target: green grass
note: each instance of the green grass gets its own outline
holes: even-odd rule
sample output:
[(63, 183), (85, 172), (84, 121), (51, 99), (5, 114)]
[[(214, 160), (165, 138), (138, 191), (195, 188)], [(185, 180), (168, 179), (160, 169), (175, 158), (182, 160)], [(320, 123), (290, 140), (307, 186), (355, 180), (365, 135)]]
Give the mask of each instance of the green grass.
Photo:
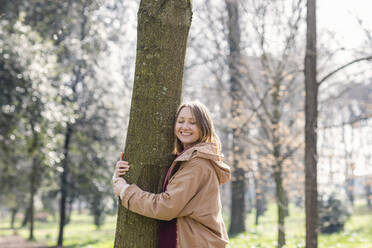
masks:
[[(65, 228), (64, 235), (64, 247), (71, 248), (79, 248), (83, 247), (88, 248), (112, 248), (115, 233), (116, 217), (107, 215), (105, 224), (98, 229), (93, 224), (93, 217), (86, 215), (80, 215), (72, 214), (71, 221)], [(51, 246), (56, 244), (58, 233), (58, 223), (51, 221), (46, 223), (40, 222), (36, 222), (34, 232), (35, 240), (45, 243)], [(9, 219), (1, 220), (0, 225), (0, 236), (12, 235), (13, 231), (9, 229)], [(28, 228), (16, 229), (17, 234), (23, 237), (27, 238), (29, 234)], [(17, 222), (15, 226), (19, 226), (19, 222)]]
[[(365, 206), (359, 206), (354, 207), (354, 212), (350, 219), (347, 222), (343, 231), (335, 234), (327, 235), (321, 234), (319, 235), (318, 246), (320, 248), (372, 248), (372, 210), (368, 210)], [(260, 220), (260, 225), (256, 226), (254, 224), (254, 213), (249, 214), (247, 220), (246, 225), (248, 230), (244, 233), (230, 239), (229, 248), (269, 248), (276, 247), (277, 237), (277, 227), (276, 206), (271, 204), (268, 210)], [(290, 209), (290, 216), (286, 218), (286, 248), (296, 248), (305, 247), (305, 221), (304, 210), (302, 209), (291, 206)]]
[[(116, 221), (116, 216), (107, 216), (106, 222), (100, 229), (96, 229), (93, 224), (93, 217), (86, 215), (79, 215), (73, 214), (71, 223), (66, 226), (64, 236), (64, 245), (68, 248), (109, 248), (113, 247)], [(344, 231), (336, 234), (319, 236), (319, 248), (372, 248), (372, 211), (363, 206), (357, 206), (352, 216), (345, 225)], [(277, 227), (276, 222), (276, 206), (271, 204), (268, 210), (260, 220), (260, 225), (254, 226), (254, 212), (248, 215), (246, 224), (247, 228), (246, 232), (230, 239), (229, 248), (271, 248), (276, 246)], [(287, 243), (286, 248), (296, 248), (304, 247), (305, 229), (303, 210), (295, 207), (290, 207), (290, 215), (286, 220), (286, 239)], [(36, 222), (34, 233), (36, 240), (52, 246), (56, 244), (58, 231), (56, 222), (51, 220), (48, 223)], [(9, 229), (9, 219), (0, 219), (0, 236), (12, 235), (14, 231)], [(17, 229), (18, 235), (28, 238), (28, 228)], [(19, 219), (15, 226), (19, 226)]]

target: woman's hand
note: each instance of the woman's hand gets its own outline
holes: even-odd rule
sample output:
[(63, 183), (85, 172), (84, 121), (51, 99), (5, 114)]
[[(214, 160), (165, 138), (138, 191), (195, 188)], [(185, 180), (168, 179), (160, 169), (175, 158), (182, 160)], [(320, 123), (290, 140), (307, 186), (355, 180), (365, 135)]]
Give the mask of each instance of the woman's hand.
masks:
[(130, 167), (128, 162), (126, 161), (118, 161), (116, 164), (115, 169), (115, 173), (116, 177), (119, 177), (124, 176), (129, 169)]
[(118, 197), (122, 197), (123, 194), (125, 190), (129, 185), (128, 184), (123, 178), (118, 177), (114, 180), (114, 184), (113, 188), (114, 194)]
[(121, 153), (120, 159), (121, 160), (116, 163), (115, 170), (113, 177), (113, 188), (114, 194), (118, 197), (123, 198), (124, 193), (129, 186), (129, 184), (120, 176), (124, 176), (129, 169), (130, 167), (127, 161), (123, 161), (123, 153)]

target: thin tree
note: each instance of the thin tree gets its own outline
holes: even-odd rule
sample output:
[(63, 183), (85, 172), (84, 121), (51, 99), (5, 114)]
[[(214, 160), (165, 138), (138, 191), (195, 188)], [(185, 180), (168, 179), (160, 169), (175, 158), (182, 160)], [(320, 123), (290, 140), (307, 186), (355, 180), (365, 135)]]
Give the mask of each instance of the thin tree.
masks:
[[(173, 130), (172, 125), (177, 106), (180, 102), (185, 56), (188, 34), (191, 23), (192, 12), (190, 0), (181, 1), (177, 0), (162, 1), (142, 0), (139, 7), (138, 16), (137, 52), (134, 85), (133, 89), (129, 124), (124, 155), (124, 159), (131, 163), (131, 169), (126, 178), (129, 183), (135, 183), (144, 190), (151, 192), (161, 192), (161, 183), (172, 160), (171, 154), (173, 143)], [(157, 232), (157, 222), (153, 219), (147, 218), (131, 212), (119, 205), (115, 239), (115, 247), (157, 247), (158, 243)]]
[[(231, 116), (234, 121), (239, 119), (242, 113), (242, 96), (241, 79), (239, 69), (241, 61), (241, 56), (240, 41), (241, 37), (239, 17), (239, 8), (237, 0), (225, 0), (226, 7), (228, 15), (227, 25), (228, 29), (228, 43), (229, 49), (228, 64), (230, 77), (229, 84), (230, 88), (229, 91), (231, 99)], [(241, 124), (235, 121), (232, 130), (232, 147), (233, 173), (231, 187), (231, 221), (229, 231), (229, 235), (235, 235), (245, 231), (245, 190), (246, 192), (245, 172), (244, 168), (239, 167), (239, 161), (242, 154), (242, 139), (244, 139)]]
[(316, 66), (317, 62), (316, 37), (316, 0), (307, 0), (307, 17), (306, 21), (307, 25), (306, 42), (305, 69), (305, 201), (306, 223), (306, 248), (313, 248), (317, 247), (318, 239), (317, 224), (318, 220), (317, 203), (317, 162), (318, 158), (317, 151), (317, 122), (318, 114), (317, 110), (318, 98), (318, 93), (317, 70)]
[[(75, 196), (72, 187), (78, 182), (74, 178), (74, 168), (77, 162), (73, 158), (76, 153), (73, 148), (78, 147), (77, 136), (83, 136), (82, 131), (88, 126), (90, 127), (91, 135), (97, 139), (102, 143), (103, 139), (96, 134), (92, 124), (94, 117), (90, 118), (89, 111), (93, 111), (87, 107), (101, 102), (97, 99), (93, 99), (95, 95), (101, 95), (101, 88), (97, 83), (97, 74), (95, 70), (96, 62), (101, 51), (100, 46), (100, 35), (92, 28), (91, 11), (93, 1), (85, 0), (79, 1), (68, 1), (65, 12), (66, 15), (72, 19), (77, 15), (78, 25), (72, 25), (67, 28), (57, 37), (56, 44), (63, 48), (58, 58), (66, 63), (74, 62), (68, 70), (70, 78), (67, 82), (63, 82), (65, 87), (69, 89), (71, 93), (63, 97), (62, 102), (67, 107), (73, 105), (77, 107), (71, 112), (77, 117), (69, 119), (65, 123), (64, 138), (63, 149), (63, 159), (60, 164), (63, 170), (60, 176), (60, 212), (59, 233), (57, 242), (58, 246), (62, 246), (64, 237), (64, 227), (70, 221), (71, 209)], [(103, 120), (98, 125), (101, 129), (101, 133), (106, 131), (106, 127)], [(73, 39), (79, 46), (70, 46), (68, 40)], [(86, 160), (84, 164), (93, 164), (96, 162)], [(111, 116), (106, 109), (106, 117)], [(95, 85), (93, 95), (93, 89), (88, 86)], [(94, 116), (98, 119), (99, 113)], [(95, 44), (90, 46), (86, 44)], [(88, 143), (85, 147), (89, 147)]]
[[(247, 2), (243, 6), (252, 26), (252, 31), (248, 29), (250, 35), (255, 38), (251, 45), (256, 48), (250, 52), (254, 55), (245, 61), (245, 66), (241, 68), (243, 77), (246, 83), (242, 85), (244, 91), (245, 105), (250, 111), (255, 113), (259, 130), (250, 136), (247, 140), (252, 151), (256, 150), (260, 170), (269, 169), (274, 180), (278, 219), (278, 247), (285, 246), (285, 219), (288, 214), (288, 201), (289, 195), (287, 191), (290, 186), (295, 184), (295, 180), (289, 179), (295, 177), (298, 166), (293, 166), (292, 160), (302, 145), (301, 135), (302, 131), (301, 119), (302, 106), (298, 104), (303, 86), (299, 79), (300, 73), (299, 64), (296, 59), (298, 53), (297, 38), (300, 33), (300, 26), (303, 20), (302, 2), (297, 0), (289, 1), (260, 1), (252, 0)], [(271, 37), (273, 33), (277, 34), (277, 38), (280, 49), (272, 47)], [(289, 32), (282, 32), (283, 28)], [(274, 49), (278, 52), (273, 53)]]
[(309, 248), (317, 247), (317, 239), (318, 235), (317, 228), (318, 217), (317, 208), (317, 163), (318, 159), (317, 148), (317, 131), (318, 109), (318, 91), (321, 84), (328, 80), (338, 73), (355, 64), (358, 63), (372, 60), (372, 56), (370, 55), (354, 59), (338, 67), (325, 75), (321, 79), (317, 80), (317, 71), (316, 28), (316, 0), (307, 0), (307, 31), (306, 38), (305, 73), (305, 201), (306, 223), (306, 247)]

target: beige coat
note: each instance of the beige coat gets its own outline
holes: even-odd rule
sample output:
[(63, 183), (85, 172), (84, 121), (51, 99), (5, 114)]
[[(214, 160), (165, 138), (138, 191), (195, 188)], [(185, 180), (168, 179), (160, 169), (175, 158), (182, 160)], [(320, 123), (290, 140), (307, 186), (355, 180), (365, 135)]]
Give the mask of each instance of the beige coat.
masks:
[(171, 166), (172, 171), (180, 161), (180, 166), (177, 172), (170, 178), (169, 183), (165, 192), (159, 194), (155, 194), (143, 191), (137, 185), (133, 184), (129, 186), (124, 194), (122, 201), (123, 206), (136, 213), (152, 218), (162, 220), (169, 220), (177, 218), (177, 248), (224, 248), (228, 242), (228, 238), (222, 217), (221, 210), (220, 192), (219, 188), (220, 184), (226, 183), (230, 178), (230, 168), (222, 162), (222, 156), (217, 154), (217, 145), (210, 143), (200, 143), (185, 151), (185, 152), (175, 159)]

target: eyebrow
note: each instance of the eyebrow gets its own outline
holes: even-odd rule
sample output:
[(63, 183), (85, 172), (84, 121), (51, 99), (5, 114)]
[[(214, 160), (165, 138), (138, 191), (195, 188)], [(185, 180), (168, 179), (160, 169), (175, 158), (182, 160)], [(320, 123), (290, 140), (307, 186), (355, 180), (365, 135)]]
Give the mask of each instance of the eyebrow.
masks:
[(193, 117), (189, 118), (185, 118), (185, 117), (180, 116), (176, 119), (186, 119), (197, 120)]

